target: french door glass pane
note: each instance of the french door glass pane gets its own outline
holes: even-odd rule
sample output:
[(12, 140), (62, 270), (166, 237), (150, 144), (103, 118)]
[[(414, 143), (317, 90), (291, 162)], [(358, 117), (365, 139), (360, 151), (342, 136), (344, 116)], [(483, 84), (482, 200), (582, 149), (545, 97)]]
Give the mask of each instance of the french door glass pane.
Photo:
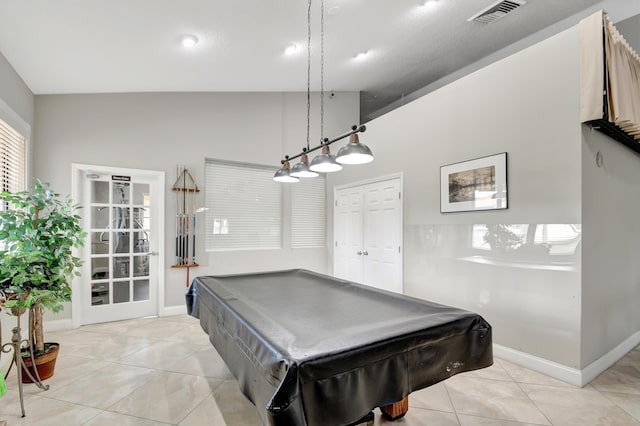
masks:
[(109, 209), (105, 207), (91, 207), (91, 227), (98, 229), (105, 229), (109, 228)]
[(112, 199), (112, 204), (129, 204), (130, 196), (130, 184), (122, 182), (113, 182)]
[(140, 277), (149, 275), (149, 255), (143, 256), (134, 256), (134, 277)]
[(133, 183), (133, 204), (138, 205), (150, 206), (149, 185), (147, 184), (141, 184)]
[(109, 182), (103, 181), (91, 181), (91, 202), (94, 203), (105, 204), (109, 203)]
[(103, 283), (93, 283), (91, 289), (92, 289), (91, 294), (91, 305), (105, 305), (109, 304), (109, 285), (108, 281)]
[(134, 280), (134, 301), (149, 300), (149, 280)]
[(130, 281), (113, 281), (113, 303), (122, 303), (130, 301)]
[(113, 278), (128, 278), (130, 275), (130, 257), (113, 257)]
[(100, 257), (98, 258), (91, 258), (91, 268), (92, 274), (91, 279), (96, 280), (109, 279), (109, 257)]

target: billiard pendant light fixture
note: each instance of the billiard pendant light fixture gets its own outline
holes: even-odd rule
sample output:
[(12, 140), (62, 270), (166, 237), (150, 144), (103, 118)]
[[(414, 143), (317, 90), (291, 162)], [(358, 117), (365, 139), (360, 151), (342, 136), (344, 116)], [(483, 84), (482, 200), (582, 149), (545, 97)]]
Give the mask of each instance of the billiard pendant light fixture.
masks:
[(299, 177), (291, 176), (290, 173), (290, 165), (289, 161), (283, 161), (283, 167), (276, 172), (273, 178), (274, 181), (284, 183), (294, 183), (299, 181)]
[(323, 173), (329, 173), (339, 171), (343, 169), (342, 165), (337, 162), (335, 156), (330, 153), (330, 149), (328, 145), (323, 142), (321, 153), (316, 156), (312, 161), (309, 167), (312, 171)]
[(300, 158), (300, 162), (296, 164), (291, 168), (290, 175), (291, 176), (299, 178), (304, 178), (317, 177), (318, 173), (310, 168), (307, 155), (303, 154)]
[[(321, 0), (321, 49), (320, 56), (321, 60), (320, 77), (321, 124), (320, 125), (321, 141), (320, 145), (311, 148), (309, 143), (310, 137), (310, 80), (311, 58), (311, 12), (312, 0), (308, 0), (307, 22), (307, 132), (306, 145), (299, 154), (292, 156), (286, 155), (281, 161), (282, 167), (275, 174), (273, 180), (279, 182), (298, 182), (300, 178), (316, 177), (320, 173), (329, 173), (342, 170), (342, 164), (364, 164), (373, 161), (373, 155), (370, 149), (365, 145), (360, 143), (357, 133), (366, 131), (366, 127), (362, 125), (353, 125), (352, 130), (331, 140), (324, 138), (324, 89), (323, 85), (324, 75), (324, 0)], [(340, 149), (337, 157), (331, 154), (329, 145), (343, 139), (350, 136), (350, 140), (348, 144)], [(308, 154), (321, 148), (321, 153), (315, 156), (309, 164)], [(300, 162), (290, 168), (290, 161), (300, 157)]]
[(336, 161), (341, 164), (365, 164), (373, 161), (374, 157), (369, 147), (359, 142), (359, 138), (357, 134), (352, 134), (347, 145), (343, 146), (338, 152), (336, 157)]

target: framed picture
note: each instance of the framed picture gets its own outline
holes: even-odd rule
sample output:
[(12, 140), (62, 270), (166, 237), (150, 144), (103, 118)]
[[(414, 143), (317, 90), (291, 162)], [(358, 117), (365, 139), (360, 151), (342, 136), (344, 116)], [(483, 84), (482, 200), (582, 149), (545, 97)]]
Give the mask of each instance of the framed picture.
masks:
[(506, 209), (508, 205), (507, 186), (507, 152), (448, 165), (441, 166), (441, 213), (453, 212), (486, 210)]

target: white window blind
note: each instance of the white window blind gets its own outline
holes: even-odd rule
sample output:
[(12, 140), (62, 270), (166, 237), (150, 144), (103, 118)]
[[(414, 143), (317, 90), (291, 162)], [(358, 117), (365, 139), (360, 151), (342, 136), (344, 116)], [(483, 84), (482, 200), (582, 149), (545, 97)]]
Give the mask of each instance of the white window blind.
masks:
[(325, 190), (326, 178), (322, 175), (318, 177), (309, 179), (302, 179), (291, 186), (292, 194), (292, 248), (321, 248), (325, 247), (325, 238), (326, 206), (325, 202), (326, 194)]
[[(26, 141), (24, 137), (5, 122), (0, 119), (0, 142), (1, 182), (0, 191), (18, 192), (26, 189), (25, 185), (26, 181), (25, 177), (26, 171)], [(3, 201), (2, 208), (6, 207)]]
[(273, 181), (274, 167), (210, 160), (206, 160), (206, 169), (206, 247), (207, 251), (253, 249), (276, 249), (281, 247), (282, 209), (282, 184)]

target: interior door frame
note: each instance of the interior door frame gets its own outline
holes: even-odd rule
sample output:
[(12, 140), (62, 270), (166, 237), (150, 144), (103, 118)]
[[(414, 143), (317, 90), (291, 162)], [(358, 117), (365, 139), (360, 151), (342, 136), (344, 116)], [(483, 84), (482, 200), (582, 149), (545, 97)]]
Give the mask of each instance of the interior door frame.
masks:
[[(156, 310), (159, 316), (165, 304), (165, 267), (164, 263), (165, 231), (165, 172), (163, 171), (117, 167), (101, 165), (95, 165), (72, 163), (71, 184), (71, 196), (73, 200), (81, 200), (83, 192), (83, 178), (89, 172), (150, 177), (159, 185), (157, 205), (158, 225), (157, 224), (158, 252), (157, 260), (158, 262), (158, 290)], [(82, 297), (80, 297), (82, 290), (82, 283), (83, 277), (74, 277), (72, 284), (71, 319), (73, 328), (77, 328), (81, 326), (82, 304)], [(74, 298), (73, 295), (79, 295)]]
[(335, 272), (335, 255), (336, 233), (336, 225), (337, 211), (336, 207), (337, 193), (338, 191), (358, 186), (364, 186), (370, 184), (382, 182), (395, 179), (399, 179), (401, 196), (400, 203), (400, 244), (401, 250), (400, 254), (401, 259), (400, 264), (400, 282), (403, 295), (404, 293), (404, 208), (404, 187), (403, 172), (399, 172), (393, 174), (376, 177), (335, 186), (333, 188), (333, 199), (331, 204), (333, 208), (333, 232), (331, 244), (332, 249), (331, 264), (331, 269), (334, 274)]

